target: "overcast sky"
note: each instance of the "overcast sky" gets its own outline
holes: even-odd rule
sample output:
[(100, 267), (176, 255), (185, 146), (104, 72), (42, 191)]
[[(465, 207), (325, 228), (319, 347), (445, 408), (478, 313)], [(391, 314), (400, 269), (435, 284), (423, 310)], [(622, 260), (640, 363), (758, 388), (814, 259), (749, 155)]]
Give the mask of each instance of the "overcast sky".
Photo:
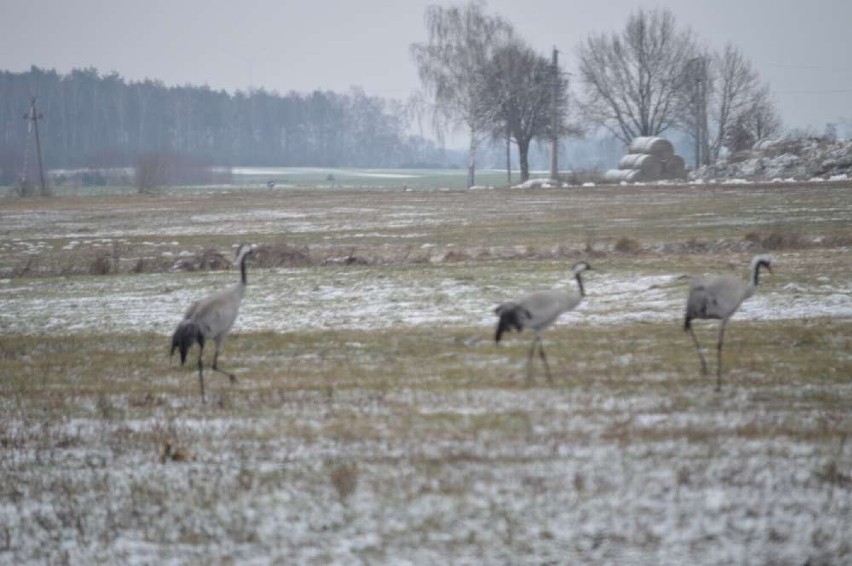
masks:
[[(406, 100), (420, 85), (409, 51), (409, 44), (425, 40), (424, 9), (430, 4), (449, 2), (421, 0), (71, 0), (0, 0), (0, 70), (23, 71), (34, 65), (66, 73), (73, 68), (95, 67), (102, 73), (116, 71), (127, 80), (158, 79), (169, 85), (192, 84), (231, 91), (253, 87), (283, 92), (322, 89), (342, 91), (358, 85), (371, 94)], [(764, 79), (769, 80), (786, 127), (812, 127), (821, 133), (826, 123), (852, 117), (852, 0), (583, 0), (489, 0), (487, 10), (505, 17), (533, 46), (547, 53), (553, 45), (562, 51), (563, 69), (574, 70), (576, 45), (590, 33), (623, 29), (627, 15), (638, 7), (669, 7), (682, 25), (690, 27), (711, 46), (720, 47), (730, 40), (749, 56)]]

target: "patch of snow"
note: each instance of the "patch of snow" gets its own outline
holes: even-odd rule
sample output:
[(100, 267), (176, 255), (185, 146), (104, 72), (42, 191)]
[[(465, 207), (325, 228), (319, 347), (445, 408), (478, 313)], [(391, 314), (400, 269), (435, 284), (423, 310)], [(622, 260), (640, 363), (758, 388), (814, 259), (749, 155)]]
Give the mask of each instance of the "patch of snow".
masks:
[[(536, 288), (550, 288), (553, 283), (553, 273), (532, 274), (515, 287), (460, 280), (440, 270), (423, 270), (415, 281), (408, 278), (406, 270), (368, 269), (336, 273), (325, 268), (254, 270), (235, 331), (302, 331), (313, 328), (343, 328), (376, 329), (395, 327), (493, 325), (493, 305)], [(93, 279), (54, 279), (0, 288), (0, 334), (97, 330), (170, 333), (186, 308), (194, 300), (232, 284), (236, 279), (236, 272), (226, 272), (135, 275)], [(676, 274), (645, 276), (634, 274), (596, 272), (586, 278), (587, 297), (577, 310), (563, 315), (556, 324), (608, 325), (642, 321), (675, 322), (680, 318), (689, 283)], [(852, 317), (852, 283), (809, 285), (805, 282), (775, 286), (768, 279), (755, 296), (745, 302), (734, 318), (742, 320), (770, 320), (809, 317)], [(287, 317), (269, 306), (287, 304)]]
[(522, 183), (514, 185), (512, 188), (517, 189), (546, 188), (552, 188), (560, 185), (559, 181), (549, 179), (533, 178), (526, 181)]

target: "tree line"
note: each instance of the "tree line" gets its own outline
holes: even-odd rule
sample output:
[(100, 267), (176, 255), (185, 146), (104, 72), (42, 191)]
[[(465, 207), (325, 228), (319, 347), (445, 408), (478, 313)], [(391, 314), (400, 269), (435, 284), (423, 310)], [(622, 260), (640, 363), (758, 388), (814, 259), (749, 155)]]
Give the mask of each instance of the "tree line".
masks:
[(153, 154), (172, 155), (202, 163), (220, 165), (397, 167), (404, 166), (445, 166), (445, 154), (433, 141), (408, 134), (408, 111), (403, 103), (368, 95), (357, 87), (344, 94), (325, 91), (281, 95), (261, 89), (231, 94), (204, 86), (167, 86), (158, 81), (126, 81), (116, 73), (102, 75), (95, 69), (76, 69), (67, 74), (33, 67), (27, 73), (0, 72), (0, 167), (6, 180), (22, 166), (28, 138), (28, 124), (24, 117), (32, 95), (37, 95), (39, 112), (44, 116), (39, 125), (44, 155), (51, 168), (135, 166), (140, 157)]
[(24, 73), (0, 72), (0, 183), (7, 182), (25, 156), (29, 133), (22, 117), (33, 94), (38, 95), (44, 152), (51, 167), (108, 167), (137, 165), (144, 156), (167, 155), (214, 165), (416, 167), (447, 165), (449, 156), (435, 141), (408, 134), (412, 117), (430, 116), (439, 140), (451, 129), (463, 128), (470, 141), (468, 152), (468, 186), (474, 185), (477, 151), (505, 143), (507, 163), (512, 145), (517, 151), (522, 181), (529, 177), (530, 143), (547, 140), (557, 147), (560, 138), (590, 132), (606, 132), (626, 145), (636, 136), (657, 136), (675, 131), (692, 137), (696, 150), (696, 166), (713, 162), (723, 154), (747, 148), (760, 139), (778, 134), (782, 126), (768, 87), (746, 56), (733, 44), (713, 51), (689, 29), (680, 26), (669, 9), (635, 10), (620, 32), (591, 34), (575, 48), (577, 93), (555, 59), (535, 51), (504, 18), (486, 12), (484, 3), (475, 0), (462, 5), (430, 6), (425, 11), (426, 41), (411, 44), (410, 50), (422, 83), (422, 92), (407, 103), (371, 96), (356, 87), (344, 94), (325, 91), (281, 94), (260, 89), (231, 94), (204, 86), (168, 86), (153, 80), (129, 82), (116, 73), (102, 75), (95, 69), (77, 69), (65, 75), (35, 67)]

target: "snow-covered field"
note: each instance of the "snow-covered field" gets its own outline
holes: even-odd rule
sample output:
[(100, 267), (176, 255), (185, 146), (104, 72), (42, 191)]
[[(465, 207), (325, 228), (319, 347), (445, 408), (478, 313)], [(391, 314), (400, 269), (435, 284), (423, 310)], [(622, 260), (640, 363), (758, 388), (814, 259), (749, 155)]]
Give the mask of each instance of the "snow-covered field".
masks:
[[(508, 297), (516, 297), (531, 289), (571, 286), (566, 265), (555, 262), (537, 266), (527, 277), (503, 285), (503, 265), (493, 264), (476, 268), (476, 278), (464, 278), (470, 267), (454, 265), (441, 269), (413, 269), (409, 266), (392, 267), (269, 269), (249, 274), (251, 286), (234, 332), (296, 332), (313, 329), (350, 329), (373, 330), (414, 327), (491, 327), (494, 306)], [(90, 332), (134, 333), (143, 332), (171, 333), (187, 304), (235, 282), (236, 272), (151, 274), (123, 277), (32, 280), (23, 284), (8, 279), (0, 282), (0, 327), (3, 333), (28, 334)], [(680, 273), (646, 275), (628, 271), (606, 273), (607, 261), (602, 259), (586, 280), (588, 299), (577, 311), (564, 315), (558, 324), (610, 325), (632, 322), (679, 322), (688, 284)], [(785, 283), (778, 284), (765, 277), (764, 288), (742, 307), (736, 320), (777, 320), (828, 317), (852, 318), (852, 278), (839, 275), (795, 283), (784, 272), (783, 255), (776, 258), (776, 268)]]
[[(0, 563), (97, 563), (684, 564), (852, 564), (852, 408), (852, 270), (849, 266), (852, 189), (840, 187), (712, 187), (409, 193), (333, 191), (217, 193), (0, 203), (0, 484)], [(208, 370), (208, 405), (200, 404), (195, 370), (168, 363), (168, 335), (191, 300), (236, 281), (234, 270), (186, 272), (175, 267), (212, 247), (226, 255), (237, 240), (277, 246), (283, 238), (312, 259), (306, 266), (249, 266), (249, 291), (219, 363), (239, 376), (236, 385)], [(703, 377), (680, 317), (690, 274), (718, 271), (740, 273), (761, 246), (773, 246), (774, 271), (737, 315), (728, 330), (723, 393), (713, 393), (712, 377)], [(555, 382), (524, 380), (528, 336), (493, 345), (494, 304), (532, 289), (571, 285), (567, 270), (578, 259), (590, 261), (586, 302), (544, 335)], [(113, 261), (107, 275), (88, 275), (89, 264), (100, 257)], [(715, 325), (698, 324), (701, 339), (712, 346)], [(347, 265), (337, 258), (358, 256), (364, 262)]]
[[(5, 417), (25, 429), (6, 432), (22, 445), (4, 449), (5, 502), (0, 509), (7, 542), (5, 557), (11, 562), (40, 561), (162, 563), (234, 562), (239, 563), (463, 563), (762, 564), (845, 563), (848, 559), (852, 508), (848, 480), (835, 483), (827, 476), (848, 463), (838, 445), (825, 446), (811, 437), (825, 416), (783, 408), (742, 388), (715, 399), (708, 394), (681, 407), (657, 390), (616, 397), (608, 386), (506, 390), (479, 386), (473, 391), (430, 392), (404, 388), (380, 393), (347, 389), (329, 398), (321, 392), (288, 392), (273, 411), (261, 401), (239, 418), (227, 410), (159, 409), (150, 421), (127, 418), (69, 418), (44, 432), (37, 421)], [(187, 462), (157, 459), (160, 438), (177, 438), (189, 453)], [(778, 427), (785, 435), (764, 439), (764, 431)], [(352, 474), (351, 488), (334, 474)]]

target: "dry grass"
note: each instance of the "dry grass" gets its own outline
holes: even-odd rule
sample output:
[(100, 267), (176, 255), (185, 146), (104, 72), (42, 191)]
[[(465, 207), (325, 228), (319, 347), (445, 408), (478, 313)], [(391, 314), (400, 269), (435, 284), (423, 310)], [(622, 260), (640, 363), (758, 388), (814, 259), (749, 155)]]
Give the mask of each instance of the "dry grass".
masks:
[[(200, 403), (196, 370), (168, 362), (168, 337), (145, 330), (121, 333), (102, 328), (25, 335), (0, 333), (0, 475), (4, 488), (0, 517), (0, 562), (310, 562), (613, 563), (752, 562), (842, 563), (852, 556), (847, 534), (852, 516), (852, 461), (847, 440), (852, 432), (852, 320), (836, 317), (732, 322), (727, 335), (723, 392), (713, 392), (713, 377), (701, 376), (691, 341), (673, 314), (671, 323), (562, 324), (544, 334), (554, 381), (548, 385), (539, 368), (532, 384), (524, 378), (529, 335), (494, 345), (490, 322), (428, 327), (393, 325), (375, 331), (313, 327), (291, 332), (243, 332), (230, 336), (219, 363), (239, 376), (236, 385), (209, 371), (207, 406)], [(774, 288), (810, 284), (817, 273), (837, 285), (849, 279), (845, 262), (852, 199), (847, 189), (817, 187), (614, 188), (437, 193), (293, 192), (282, 206), (278, 193), (163, 195), (0, 203), (0, 218), (17, 239), (0, 243), (0, 272), (12, 278), (0, 300), (14, 301), (25, 285), (34, 297), (46, 277), (77, 275), (74, 285), (114, 276), (133, 285), (136, 273), (171, 270), (182, 260), (199, 269), (227, 268), (233, 243), (245, 241), (260, 243), (253, 270), (284, 265), (321, 285), (330, 277), (352, 284), (369, 275), (415, 284), (431, 273), (476, 285), (495, 295), (565, 271), (562, 259), (591, 258), (602, 277), (743, 270), (751, 254), (766, 248), (778, 256)], [(716, 325), (697, 324), (701, 342), (712, 346)], [(98, 279), (88, 277), (91, 263), (104, 256), (110, 262)], [(190, 211), (202, 228), (181, 231)], [(287, 317), (287, 305), (270, 305)]]
[[(0, 217), (6, 230), (20, 240), (0, 244), (0, 277), (27, 277), (88, 274), (95, 245), (120, 252), (112, 266), (112, 273), (163, 272), (181, 268), (182, 262), (195, 267), (210, 249), (230, 260), (230, 251), (237, 242), (251, 241), (266, 249), (261, 266), (291, 266), (351, 263), (375, 265), (470, 260), (573, 257), (587, 253), (590, 234), (597, 253), (612, 249), (621, 237), (641, 243), (642, 251), (667, 254), (750, 253), (764, 249), (780, 250), (844, 248), (852, 242), (848, 220), (852, 210), (846, 186), (782, 186), (764, 187), (591, 187), (530, 191), (523, 190), (452, 192), (289, 191), (284, 201), (280, 193), (263, 191), (198, 193), (0, 202)], [(186, 217), (194, 217), (194, 224), (187, 226)]]
[(302, 267), (315, 263), (307, 246), (301, 247), (297, 247), (289, 244), (282, 240), (258, 246), (252, 260), (252, 264), (262, 268), (277, 267)]
[[(690, 340), (676, 325), (625, 325), (617, 329), (565, 326), (548, 333), (546, 344), (556, 381), (549, 386), (540, 374), (531, 385), (523, 378), (527, 340), (513, 339), (500, 346), (468, 338), (486, 329), (364, 331), (242, 334), (232, 338), (221, 361), (239, 374), (236, 386), (214, 373), (208, 379), (208, 406), (200, 404), (194, 369), (167, 365), (163, 335), (4, 337), (0, 354), (4, 416), (0, 419), (1, 471), (17, 504), (6, 525), (10, 556), (50, 557), (64, 545), (112, 548), (130, 532), (140, 533), (165, 556), (195, 556), (206, 547), (246, 548), (289, 540), (301, 557), (315, 541), (354, 536), (359, 524), (380, 529), (386, 556), (412, 556), (410, 532), (429, 538), (453, 533), (442, 506), (465, 505), (476, 543), (448, 552), (459, 557), (493, 539), (505, 552), (518, 553), (538, 538), (529, 529), (528, 500), (550, 499), (560, 508), (599, 516), (601, 502), (627, 502), (660, 472), (669, 469), (682, 499), (701, 498), (707, 490), (750, 490), (770, 496), (759, 475), (741, 466), (755, 458), (764, 460), (777, 485), (793, 469), (806, 474), (785, 490), (801, 490), (820, 501), (850, 501), (849, 456), (844, 447), (850, 432), (852, 322), (829, 320), (731, 324), (724, 391), (714, 394), (712, 378), (700, 376)], [(640, 554), (666, 548), (666, 534), (622, 534), (599, 540), (600, 549), (632, 549)], [(774, 525), (779, 544), (798, 555), (794, 532), (783, 523)], [(834, 558), (848, 557), (850, 549), (829, 535), (818, 547)], [(273, 538), (243, 509), (266, 513), (280, 534)], [(301, 512), (317, 521), (297, 534), (283, 527)], [(842, 503), (820, 511), (834, 521), (849, 507)], [(384, 516), (407, 526), (392, 531), (373, 522)], [(763, 514), (767, 509), (747, 499), (742, 504), (749, 513)], [(264, 502), (285, 496), (287, 513)], [(804, 445), (811, 456), (791, 461), (789, 455)], [(568, 534), (558, 530), (540, 540), (559, 542)], [(92, 514), (92, 498), (111, 503)], [(191, 553), (163, 550), (176, 542)], [(683, 507), (684, 521), (691, 521), (696, 510)], [(372, 546), (353, 555), (365, 557), (378, 549)], [(699, 331), (706, 341), (714, 331), (701, 327)], [(41, 551), (28, 546), (33, 539), (42, 542)], [(429, 501), (444, 502), (430, 511)]]

